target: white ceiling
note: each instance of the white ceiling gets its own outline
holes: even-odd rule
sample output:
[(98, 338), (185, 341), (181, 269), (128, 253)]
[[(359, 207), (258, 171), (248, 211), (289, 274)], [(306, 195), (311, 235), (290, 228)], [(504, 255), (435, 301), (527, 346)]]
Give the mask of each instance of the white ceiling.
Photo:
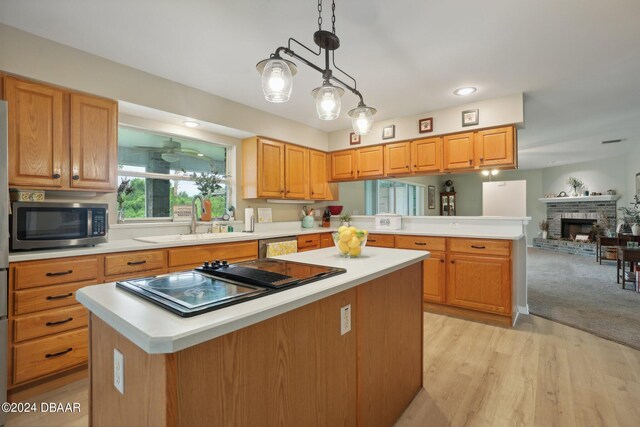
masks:
[[(448, 1), (422, 0), (337, 0), (336, 32), (342, 41), (336, 56), (337, 65), (355, 77), (368, 105), (378, 108), (377, 120), (412, 115), (520, 92), (525, 92), (525, 128), (519, 133), (520, 163), (522, 168), (543, 167), (624, 154), (635, 144), (640, 144), (640, 2), (636, 0), (468, 0)], [(302, 65), (295, 79), (292, 98), (287, 104), (270, 104), (263, 99), (255, 64), (293, 37), (312, 47), (312, 34), (317, 28), (317, 4), (311, 0), (182, 0), (82, 0), (0, 0), (0, 22), (132, 67), (330, 132), (351, 126), (344, 112), (339, 120), (329, 122), (319, 121), (309, 92), (321, 83), (320, 74)], [(468, 85), (479, 87), (476, 94), (463, 98), (452, 95), (453, 89)], [(343, 99), (343, 111), (353, 108), (358, 100), (347, 92)], [(624, 143), (602, 146), (600, 140), (625, 138)], [(301, 47), (293, 50), (307, 56)], [(323, 9), (331, 10), (327, 0)]]

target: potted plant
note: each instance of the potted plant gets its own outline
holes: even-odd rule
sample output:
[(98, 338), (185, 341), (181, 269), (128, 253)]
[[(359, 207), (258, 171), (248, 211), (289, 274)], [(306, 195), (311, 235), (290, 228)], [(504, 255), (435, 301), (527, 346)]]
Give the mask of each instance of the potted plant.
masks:
[(351, 214), (347, 213), (342, 213), (339, 217), (340, 220), (342, 224), (340, 225), (349, 226), (350, 224), (350, 222), (352, 218)]
[[(188, 174), (192, 179), (204, 200), (203, 212), (201, 220), (204, 221), (211, 221), (211, 201), (209, 197), (215, 194), (219, 190), (223, 188), (221, 184), (223, 180), (227, 179), (230, 176), (226, 174), (220, 174), (215, 171), (209, 172), (194, 173)], [(183, 169), (183, 173), (187, 172)]]
[(579, 196), (578, 189), (582, 188), (584, 184), (580, 179), (573, 177), (569, 177), (567, 181), (567, 183), (573, 190), (572, 196), (575, 197)]
[(124, 215), (124, 210), (123, 206), (127, 196), (133, 192), (133, 187), (131, 186), (130, 179), (123, 179), (119, 185), (117, 189), (117, 195), (116, 200), (118, 205), (117, 218), (117, 223), (124, 223), (125, 213)]
[(542, 238), (547, 240), (549, 227), (549, 223), (547, 220), (543, 220), (539, 223), (539, 227), (542, 233)]
[(618, 208), (622, 213), (622, 220), (624, 224), (630, 226), (632, 234), (636, 236), (640, 235), (640, 199), (637, 194), (634, 198), (634, 201), (630, 203), (633, 206), (630, 208), (624, 207)]

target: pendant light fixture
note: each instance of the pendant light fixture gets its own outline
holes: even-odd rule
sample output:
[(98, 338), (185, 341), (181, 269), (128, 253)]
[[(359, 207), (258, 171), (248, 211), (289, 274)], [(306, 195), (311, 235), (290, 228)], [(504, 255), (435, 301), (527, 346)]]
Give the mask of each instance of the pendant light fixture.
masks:
[[(335, 65), (334, 51), (340, 47), (340, 41), (335, 32), (335, 0), (332, 0), (332, 31), (322, 30), (322, 0), (318, 0), (318, 30), (314, 34), (314, 41), (318, 47), (317, 52), (290, 37), (287, 47), (278, 47), (270, 57), (260, 62), (255, 66), (262, 77), (262, 88), (266, 100), (270, 102), (279, 103), (288, 101), (292, 90), (293, 77), (297, 72), (297, 67), (293, 62), (281, 57), (281, 53), (288, 55), (322, 74), (323, 78), (323, 85), (312, 91), (312, 95), (315, 99), (318, 116), (322, 120), (333, 120), (339, 117), (341, 108), (341, 98), (346, 88), (360, 99), (357, 107), (349, 111), (354, 132), (358, 135), (365, 135), (370, 132), (373, 122), (373, 116), (376, 112), (375, 108), (369, 107), (364, 103), (363, 96), (357, 89), (357, 83), (355, 79)], [(318, 66), (294, 52), (291, 48), (292, 42), (297, 44), (319, 57), (324, 55), (325, 68)], [(331, 65), (339, 72), (353, 82), (353, 86), (348, 84), (334, 75)]]

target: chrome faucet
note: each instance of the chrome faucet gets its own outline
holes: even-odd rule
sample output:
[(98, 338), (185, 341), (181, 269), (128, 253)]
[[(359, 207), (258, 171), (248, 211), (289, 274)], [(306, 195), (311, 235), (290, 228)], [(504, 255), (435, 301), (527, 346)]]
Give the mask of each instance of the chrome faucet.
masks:
[(201, 216), (202, 218), (202, 213), (204, 213), (204, 200), (202, 196), (201, 195), (197, 195), (193, 197), (192, 202), (191, 224), (190, 229), (190, 234), (196, 234), (197, 223), (197, 219), (196, 202), (199, 198), (201, 205)]

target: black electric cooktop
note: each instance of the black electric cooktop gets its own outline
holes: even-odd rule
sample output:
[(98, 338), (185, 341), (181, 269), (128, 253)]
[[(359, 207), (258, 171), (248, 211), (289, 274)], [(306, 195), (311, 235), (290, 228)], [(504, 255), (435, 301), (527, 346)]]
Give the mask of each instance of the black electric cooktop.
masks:
[(115, 286), (143, 298), (183, 317), (188, 317), (225, 307), (319, 280), (346, 272), (345, 269), (274, 259), (259, 259), (254, 261), (250, 261), (233, 264), (217, 260), (190, 271), (174, 273), (158, 276), (117, 282)]

